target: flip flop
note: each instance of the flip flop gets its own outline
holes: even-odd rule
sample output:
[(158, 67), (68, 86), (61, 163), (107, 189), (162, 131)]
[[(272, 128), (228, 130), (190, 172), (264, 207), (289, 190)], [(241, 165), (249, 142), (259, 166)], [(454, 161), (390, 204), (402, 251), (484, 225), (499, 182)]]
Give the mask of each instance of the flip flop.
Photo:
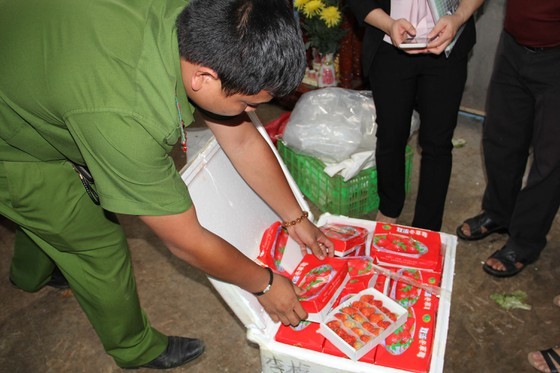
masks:
[[(483, 239), (491, 234), (496, 233), (507, 233), (507, 229), (499, 225), (492, 220), (486, 213), (487, 212), (483, 212), (478, 215), (468, 219), (464, 221), (461, 225), (457, 227), (456, 232), (457, 236), (463, 240), (472, 241)], [(469, 226), (470, 234), (469, 237), (463, 233), (462, 228), (465, 223)], [(483, 233), (482, 228), (486, 229)]]
[[(558, 373), (560, 365), (560, 357), (555, 350), (558, 346), (551, 348), (546, 350), (542, 350), (537, 352), (533, 352), (528, 354), (528, 361), (533, 367), (541, 372), (545, 373), (546, 371), (538, 368), (539, 365), (531, 355), (535, 353), (540, 353), (542, 356), (549, 369), (550, 373)], [(559, 366), (555, 365), (554, 360), (558, 365)]]
[[(510, 277), (515, 275), (522, 271), (530, 262), (518, 259), (515, 251), (504, 246), (499, 250), (495, 251), (487, 260), (491, 258), (500, 261), (504, 265), (505, 269), (504, 271), (494, 269), (494, 268), (486, 264), (486, 261), (483, 265), (483, 270), (487, 273), (496, 277)], [(523, 267), (519, 268), (514, 265), (517, 263), (522, 263)]]

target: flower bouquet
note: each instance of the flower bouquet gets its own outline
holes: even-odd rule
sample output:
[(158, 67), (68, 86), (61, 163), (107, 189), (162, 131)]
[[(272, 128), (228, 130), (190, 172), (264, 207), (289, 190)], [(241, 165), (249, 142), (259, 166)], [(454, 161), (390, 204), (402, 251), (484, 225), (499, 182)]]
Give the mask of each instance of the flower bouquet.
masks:
[(319, 71), (315, 72), (311, 71), (310, 74), (317, 73), (318, 86), (336, 86), (336, 81), (334, 63), (334, 56), (338, 49), (340, 41), (347, 31), (341, 27), (342, 21), (342, 15), (340, 6), (338, 0), (294, 0), (294, 5), (298, 13), (304, 33), (306, 37), (306, 47), (316, 51), (318, 54), (317, 59), (320, 64)]

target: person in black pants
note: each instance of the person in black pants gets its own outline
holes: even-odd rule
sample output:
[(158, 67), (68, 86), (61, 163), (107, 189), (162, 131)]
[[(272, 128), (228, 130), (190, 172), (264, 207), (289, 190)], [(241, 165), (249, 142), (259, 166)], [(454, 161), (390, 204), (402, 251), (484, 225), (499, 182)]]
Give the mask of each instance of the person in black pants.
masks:
[[(463, 0), (454, 14), (442, 17), (434, 26), (426, 0), (408, 2), (384, 0), (349, 0), (348, 4), (359, 22), (365, 26), (362, 54), (363, 70), (369, 78), (377, 113), (377, 132), (376, 161), (380, 202), (376, 221), (395, 223), (402, 210), (405, 199), (405, 149), (409, 138), (412, 112), (415, 107), (420, 114), (419, 144), (422, 150), (419, 186), (412, 226), (440, 231), (452, 165), (452, 136), (457, 123), (457, 117), (466, 79), (468, 55), (476, 40), (473, 14), (483, 1), (479, 0)], [(405, 38), (421, 33), (409, 20), (401, 16), (413, 13), (416, 6), (424, 8), (422, 19), (428, 18), (427, 37), (433, 39), (426, 48), (404, 49), (399, 47)], [(442, 53), (453, 39), (462, 25), (465, 27), (448, 57)]]
[[(551, 0), (532, 3), (528, 8), (522, 0), (507, 0), (504, 27), (497, 50), (493, 73), (488, 91), (487, 114), (483, 131), (483, 147), (487, 179), (487, 184), (482, 203), (483, 212), (467, 220), (457, 228), (457, 235), (464, 240), (477, 240), (497, 232), (509, 232), (509, 237), (504, 247), (492, 254), (483, 265), (483, 269), (493, 276), (506, 277), (515, 275), (528, 265), (536, 261), (547, 243), (546, 238), (560, 205), (560, 2)], [(523, 178), (532, 149), (532, 161), (526, 183), (523, 187)]]

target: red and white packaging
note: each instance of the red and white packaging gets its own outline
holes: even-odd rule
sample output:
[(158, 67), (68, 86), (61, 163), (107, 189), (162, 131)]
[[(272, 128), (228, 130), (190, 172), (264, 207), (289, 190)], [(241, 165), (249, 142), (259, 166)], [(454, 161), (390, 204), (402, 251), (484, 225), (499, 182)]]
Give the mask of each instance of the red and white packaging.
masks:
[[(326, 354), (332, 355), (340, 357), (349, 358), (346, 354), (339, 350), (333, 343), (326, 339), (325, 340), (322, 352)], [(368, 363), (373, 364), (375, 360), (376, 351), (379, 346), (376, 346), (368, 352), (359, 359), (359, 361)]]
[(343, 292), (344, 293), (357, 293), (368, 288), (372, 287), (385, 294), (388, 281), (384, 275), (376, 273), (373, 266), (373, 258), (366, 256), (361, 256), (359, 257), (346, 257), (345, 259), (348, 264), (349, 279)]
[(324, 318), (343, 289), (349, 278), (348, 273), (348, 269), (346, 261), (340, 259), (328, 257), (322, 260), (317, 258), (314, 254), (307, 254), (303, 258), (295, 270), (291, 279), (294, 284), (301, 288), (304, 292), (299, 296), (299, 300), (303, 307), (308, 313), (308, 321), (321, 322)]
[(285, 228), (283, 228), (281, 222), (277, 221), (272, 224), (262, 235), (257, 260), (260, 263), (270, 268), (275, 272), (287, 277), (291, 277), (296, 267), (303, 257), (298, 243), (291, 238)]
[(319, 323), (302, 320), (296, 327), (283, 325), (280, 326), (275, 336), (275, 340), (279, 342), (291, 345), (316, 351), (322, 351), (325, 340), (325, 337), (317, 332), (319, 327)]
[(438, 232), (393, 224), (383, 223), (377, 223), (373, 235), (371, 242), (371, 250), (370, 255), (374, 257), (378, 264), (386, 266), (407, 267), (411, 268), (424, 269), (441, 272), (443, 259), (442, 252), (441, 237)]
[(335, 256), (342, 257), (350, 255), (356, 256), (365, 254), (365, 246), (368, 230), (362, 227), (341, 223), (328, 223), (318, 228), (334, 243), (334, 252)]
[(281, 263), (285, 252), (287, 241), (289, 236), (285, 229), (284, 230), (280, 222), (275, 222), (264, 232), (261, 240), (259, 253), (257, 260), (274, 271), (285, 276), (291, 275), (282, 267)]
[[(399, 281), (394, 281), (390, 288), (390, 293), (400, 304), (409, 304), (407, 319), (403, 325), (385, 339), (378, 347), (374, 364), (414, 372), (429, 372), (432, 354), (434, 333), (439, 299), (434, 295), (424, 290), (416, 288), (420, 293), (418, 297), (405, 296), (399, 295)], [(439, 274), (428, 271), (419, 272), (424, 282), (436, 284), (441, 280)]]
[[(436, 287), (440, 285), (441, 278), (441, 274), (439, 273), (426, 270), (420, 270), (412, 268), (403, 268), (397, 269), (393, 268), (392, 271), (394, 271), (397, 276), (404, 279), (400, 281), (393, 279), (391, 279), (388, 289), (387, 295), (401, 305), (406, 308), (412, 307), (417, 303), (424, 291), (423, 289), (409, 284), (417, 282), (429, 286)], [(407, 282), (407, 279), (413, 280)]]
[(407, 311), (388, 297), (373, 288), (369, 288), (361, 292), (342, 303), (328, 314), (324, 322), (320, 324), (319, 330), (331, 343), (352, 360), (357, 361), (369, 352), (406, 321)]
[(348, 264), (348, 272), (351, 277), (357, 277), (370, 275), (374, 273), (373, 264), (373, 258), (369, 256), (354, 256), (345, 258)]

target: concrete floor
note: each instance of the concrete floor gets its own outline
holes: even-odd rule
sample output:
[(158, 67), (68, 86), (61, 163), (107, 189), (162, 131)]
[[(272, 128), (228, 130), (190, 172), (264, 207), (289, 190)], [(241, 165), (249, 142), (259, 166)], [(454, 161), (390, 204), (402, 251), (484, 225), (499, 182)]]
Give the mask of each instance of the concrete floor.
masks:
[[(560, 249), (560, 220), (558, 216), (550, 233), (548, 246), (539, 261), (512, 279), (495, 279), (481, 271), (481, 262), (505, 242), (506, 236), (495, 236), (476, 243), (458, 243), (453, 294), (444, 372), (534, 372), (525, 357), (530, 350), (547, 348), (560, 343), (560, 310), (552, 305), (552, 297), (560, 293), (558, 282), (560, 271), (556, 257)], [(208, 348), (202, 357), (189, 365), (173, 370), (177, 372), (260, 372), (261, 362), (258, 348), (246, 340), (244, 328), (213, 288), (204, 274), (173, 257), (158, 239), (134, 217), (122, 216), (121, 222), (128, 235), (141, 301), (153, 325), (166, 334), (191, 336), (204, 339)], [(69, 372), (99, 373), (121, 371), (104, 352), (95, 333), (74, 298), (66, 293), (47, 288), (31, 294), (12, 288), (7, 280), (14, 236), (14, 226), (0, 217), (0, 300), (0, 373)], [(478, 213), (485, 183), (480, 149), (481, 123), (479, 119), (460, 115), (455, 137), (466, 140), (466, 145), (454, 151), (454, 165), (442, 231), (454, 234), (456, 226), (466, 218)], [(492, 293), (510, 292), (516, 290), (527, 291), (532, 310), (503, 310), (489, 298)], [(419, 164), (417, 151), (413, 163), (412, 188), (399, 223), (410, 224)], [(266, 105), (257, 110), (264, 124), (282, 111), (275, 105)], [(415, 147), (415, 136), (410, 142)]]

